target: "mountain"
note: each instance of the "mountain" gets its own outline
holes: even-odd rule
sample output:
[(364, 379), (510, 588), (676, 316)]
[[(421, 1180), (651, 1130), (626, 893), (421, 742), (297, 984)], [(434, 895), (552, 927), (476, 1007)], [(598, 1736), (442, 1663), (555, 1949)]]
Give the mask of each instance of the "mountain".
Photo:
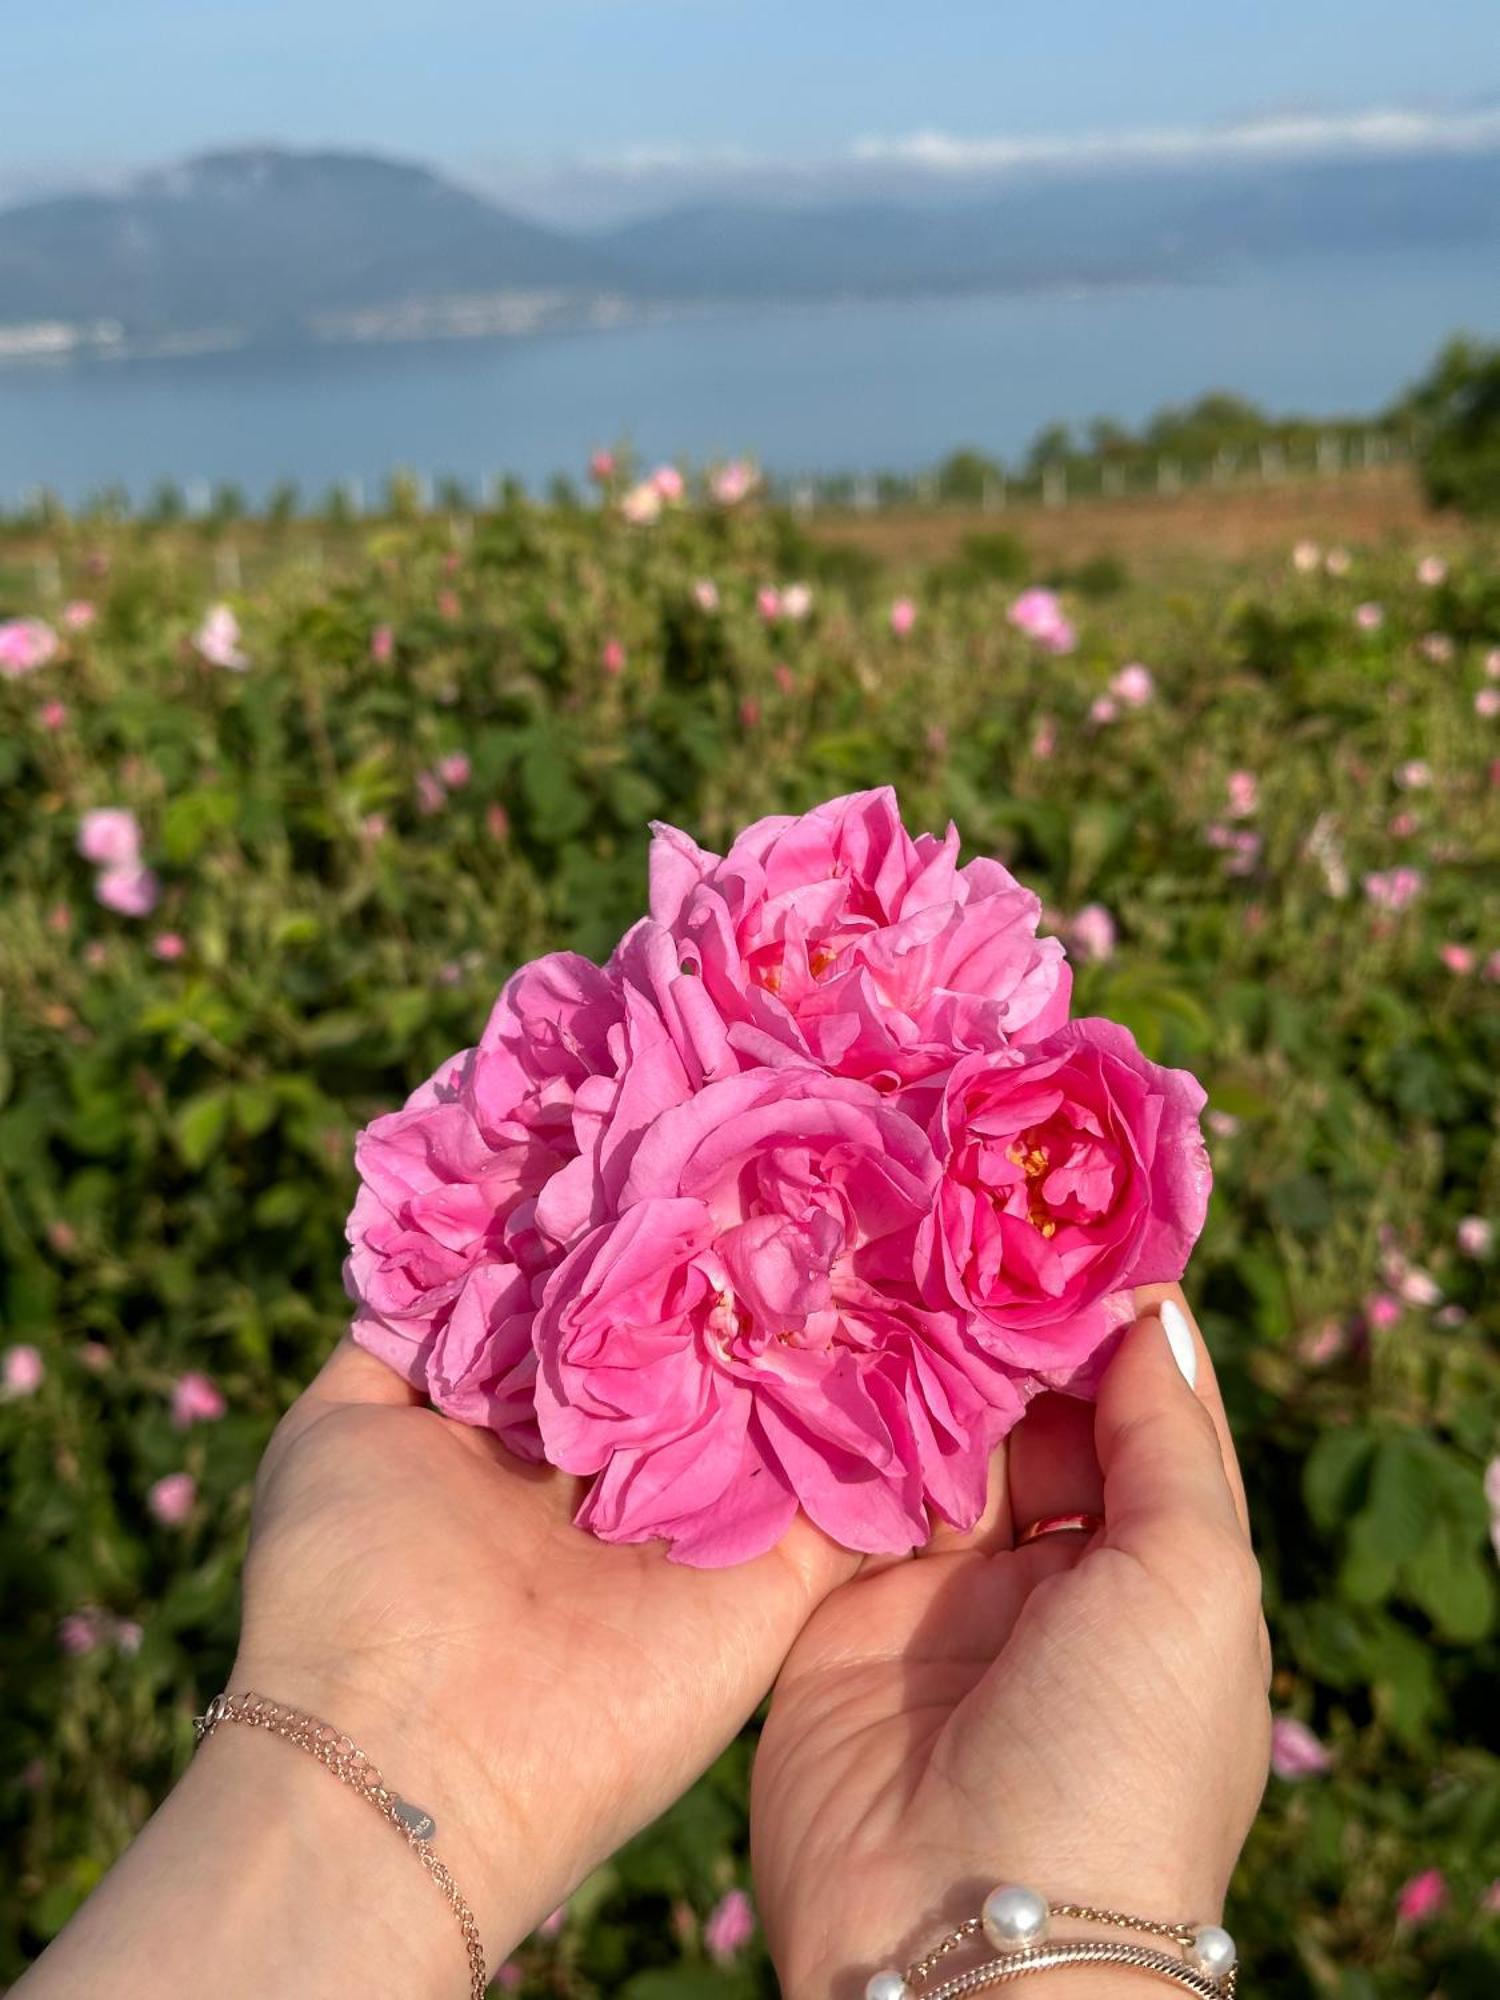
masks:
[(245, 341), (306, 337), (326, 318), (445, 297), (539, 293), (595, 295), (620, 282), (603, 251), (502, 211), (420, 167), (356, 155), (257, 150), (211, 155), (143, 177), (123, 193), (73, 196), (29, 203), (0, 213), (0, 311), (6, 321), (117, 322), (129, 340), (229, 329)]
[(696, 206), (622, 225), (592, 239), (644, 292), (687, 299), (804, 298), (1020, 288), (1043, 284), (1210, 276), (1234, 265), (1296, 255), (1361, 254), (1441, 244), (1500, 245), (1500, 154), (1472, 154), (1186, 172), (1157, 170), (1019, 178), (998, 191), (937, 199), (798, 208), (774, 204)]
[(36, 200), (0, 212), (0, 356), (60, 352), (140, 353), (198, 347), (383, 340), (525, 332), (615, 319), (684, 304), (878, 297), (1128, 281), (1196, 279), (1285, 257), (1375, 254), (1430, 245), (1500, 248), (1500, 152), (1461, 152), (1202, 168), (1074, 169), (869, 198), (807, 203), (706, 203), (591, 232), (565, 231), (525, 219), (418, 166), (358, 154), (260, 149), (214, 154), (144, 176), (121, 192)]

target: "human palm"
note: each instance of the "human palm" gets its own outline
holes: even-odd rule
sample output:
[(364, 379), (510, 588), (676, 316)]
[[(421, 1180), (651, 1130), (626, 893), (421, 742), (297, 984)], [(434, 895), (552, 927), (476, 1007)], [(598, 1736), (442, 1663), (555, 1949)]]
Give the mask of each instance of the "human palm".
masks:
[[(858, 1995), (873, 1969), (905, 1964), (1005, 1879), (1029, 1882), (1056, 1900), (1083, 1900), (1174, 1920), (1213, 1920), (1264, 1781), (1267, 1741), (1263, 1641), (1253, 1561), (1210, 1416), (1222, 1417), (1211, 1382), (1200, 1382), (1196, 1408), (1155, 1326), (1134, 1336), (1106, 1381), (1095, 1453), (1093, 1410), (1052, 1397), (1035, 1404), (996, 1463), (991, 1510), (975, 1537), (940, 1541), (924, 1560), (866, 1572), (823, 1602), (792, 1651), (777, 1687), (757, 1758), (751, 1817), (759, 1901), (786, 1995)], [(1016, 1527), (1074, 1509), (1106, 1514), (1102, 1535), (1058, 1534), (1015, 1548)]]
[(349, 1733), (385, 1771), (387, 1783), (432, 1810), (460, 1878), (470, 1884), (487, 1939), (508, 1944), (562, 1900), (580, 1876), (671, 1802), (732, 1737), (765, 1693), (811, 1610), (855, 1563), (802, 1520), (772, 1553), (736, 1568), (703, 1572), (668, 1563), (659, 1546), (606, 1546), (572, 1525), (578, 1482), (514, 1459), (489, 1434), (454, 1423), (424, 1406), (386, 1366), (346, 1342), (282, 1423), (262, 1464), (246, 1575), (243, 1635), (233, 1684), (311, 1711)]

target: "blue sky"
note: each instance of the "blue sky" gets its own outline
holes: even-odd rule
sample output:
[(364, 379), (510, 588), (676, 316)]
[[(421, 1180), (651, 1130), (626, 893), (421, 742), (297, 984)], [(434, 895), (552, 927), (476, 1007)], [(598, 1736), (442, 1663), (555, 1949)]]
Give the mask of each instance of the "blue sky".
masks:
[(256, 140), (378, 148), (469, 169), (533, 171), (580, 158), (610, 162), (641, 149), (805, 159), (926, 130), (967, 139), (1176, 128), (1289, 111), (1346, 112), (1378, 105), (1500, 105), (1500, 24), (1489, 0), (1084, 0), (628, 0), (194, 0), (10, 0), (3, 34), (6, 111), (0, 126), (0, 186), (8, 189), (154, 161), (213, 145)]

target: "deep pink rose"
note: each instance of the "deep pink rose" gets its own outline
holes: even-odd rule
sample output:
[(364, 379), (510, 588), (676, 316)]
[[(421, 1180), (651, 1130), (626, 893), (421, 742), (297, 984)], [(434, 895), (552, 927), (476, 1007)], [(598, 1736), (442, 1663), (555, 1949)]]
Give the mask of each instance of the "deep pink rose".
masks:
[(834, 1072), (892, 1085), (948, 1067), (956, 1052), (1042, 1038), (1066, 1019), (1071, 982), (1060, 942), (1035, 937), (1041, 905), (995, 861), (981, 858), (960, 869), (958, 832), (910, 838), (901, 822), (894, 792), (884, 788), (832, 801), (798, 818), (768, 817), (743, 832), (723, 858), (703, 851), (674, 827), (657, 826), (651, 854), (651, 914), (677, 938), (684, 966), (697, 974), (744, 1054), (761, 1063), (810, 1058)]
[(573, 954), (554, 954), (525, 967), (506, 984), (477, 1047), (452, 1060), (414, 1093), (402, 1110), (373, 1121), (355, 1143), (361, 1186), (348, 1226), (347, 1290), (357, 1303), (353, 1335), (455, 1418), (492, 1428), (512, 1449), (538, 1456), (531, 1402), (533, 1293), (567, 1246), (536, 1227), (536, 1198), (552, 1177), (577, 1155), (573, 1108), (579, 1088), (599, 1070), (613, 1070), (610, 1035), (622, 1012), (616, 984), (597, 967)]
[(912, 1278), (915, 1235), (931, 1203), (938, 1168), (927, 1135), (869, 1086), (796, 1064), (721, 1078), (656, 1116), (636, 1139), (617, 1214), (586, 1237), (549, 1279), (537, 1323), (537, 1411), (547, 1458), (570, 1472), (597, 1475), (578, 1520), (607, 1541), (669, 1540), (675, 1559), (712, 1566), (744, 1560), (774, 1545), (801, 1507), (847, 1548), (904, 1552), (928, 1538), (928, 1509), (961, 1527), (971, 1525), (983, 1506), (989, 1450), (1022, 1410), (1023, 1391), (964, 1334), (955, 1314), (923, 1305)]
[(1180, 1278), (1205, 1216), (1212, 1171), (1197, 1122), (1206, 1096), (1191, 1075), (1151, 1064), (1124, 1028), (1103, 1019), (1075, 1020), (1039, 1046), (965, 1057), (943, 1078), (909, 1091), (901, 1101), (912, 1111), (934, 1098), (929, 1125), (943, 1175), (936, 1206), (919, 1233), (919, 1255), (927, 1299), (978, 1316), (980, 1338), (1006, 1362), (1064, 1380), (1090, 1360), (1108, 1334), (1131, 1317), (1128, 1287)]

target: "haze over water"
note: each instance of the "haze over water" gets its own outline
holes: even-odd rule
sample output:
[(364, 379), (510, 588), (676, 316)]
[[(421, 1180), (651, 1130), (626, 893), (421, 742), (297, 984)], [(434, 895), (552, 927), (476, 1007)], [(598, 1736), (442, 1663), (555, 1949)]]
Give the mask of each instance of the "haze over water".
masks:
[(1044, 424), (1108, 415), (1135, 424), (1156, 408), (1223, 387), (1279, 412), (1335, 415), (1377, 411), (1424, 369), (1451, 332), (1500, 333), (1500, 266), (1450, 250), (1391, 257), (1288, 261), (1213, 285), (757, 310), (696, 316), (613, 331), (519, 340), (218, 357), (175, 362), (0, 370), (0, 502), (10, 505), (43, 484), (72, 502), (116, 482), (142, 499), (159, 480), (236, 482), (254, 499), (288, 478), (310, 499), (353, 477), (370, 493), (394, 466), (475, 480), (511, 472), (538, 490), (557, 472), (579, 476), (592, 447), (626, 437), (644, 457), (696, 460), (748, 450), (776, 473), (922, 469), (965, 444), (1013, 459)]

